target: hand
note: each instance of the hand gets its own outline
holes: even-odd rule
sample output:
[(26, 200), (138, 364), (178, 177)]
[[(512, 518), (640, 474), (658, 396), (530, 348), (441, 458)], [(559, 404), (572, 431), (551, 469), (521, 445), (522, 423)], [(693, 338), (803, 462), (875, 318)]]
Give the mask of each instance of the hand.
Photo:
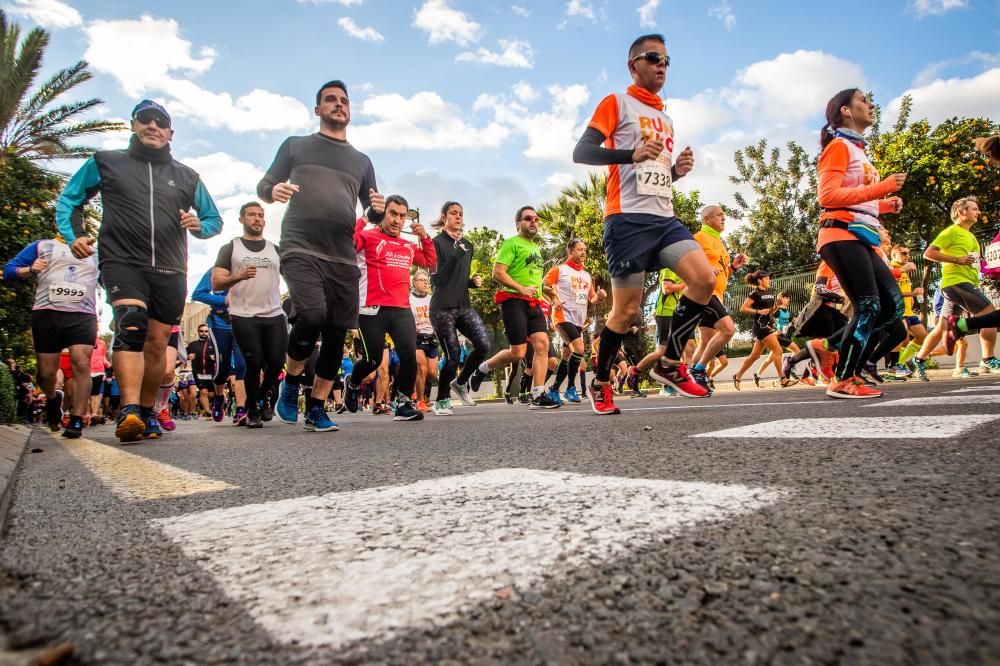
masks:
[(385, 211), (385, 199), (384, 195), (375, 191), (374, 188), (370, 188), (369, 193), (370, 205), (373, 211), (378, 214), (383, 214)]
[(603, 288), (598, 288), (597, 293), (597, 297), (599, 301), (605, 299), (608, 295), (605, 289)]
[(652, 160), (657, 158), (663, 150), (665, 144), (663, 140), (656, 138), (651, 138), (633, 151), (632, 162), (637, 163)]
[(721, 268), (716, 268), (714, 269), (713, 270), (713, 274), (716, 276), (720, 275), (723, 271)]
[(731, 266), (733, 270), (737, 270), (745, 266), (749, 259), (747, 255), (743, 253), (738, 253), (732, 260)]
[(914, 271), (916, 270), (916, 265), (912, 262), (906, 262), (901, 268), (901, 270), (905, 272)]
[(188, 211), (179, 210), (180, 216), (180, 223), (183, 228), (193, 234), (201, 233), (201, 222), (197, 215)]
[(272, 200), (281, 203), (287, 203), (293, 195), (299, 191), (299, 185), (288, 183), (279, 183), (272, 188), (271, 196)]
[(481, 277), (477, 275), (472, 277), (472, 282), (475, 288), (481, 288), (483, 283), (483, 281)]
[(424, 227), (421, 223), (415, 221), (411, 224), (410, 231), (411, 233), (417, 236), (418, 239), (422, 240), (428, 237)]
[(917, 287), (912, 290), (911, 294), (914, 296), (920, 296), (924, 294), (924, 289), (920, 287)]
[(694, 159), (693, 152), (690, 146), (686, 146), (682, 152), (678, 156), (674, 164), (674, 171), (678, 177), (683, 176), (690, 172), (694, 166)]
[(899, 196), (894, 196), (886, 199), (886, 200), (892, 207), (893, 211), (897, 213), (902, 211), (903, 207), (903, 201)]
[(900, 190), (903, 186), (907, 177), (907, 173), (903, 172), (904, 173), (900, 173), (892, 174), (883, 180), (889, 180), (891, 179), (895, 181), (895, 188), (891, 191), (896, 191)]
[(44, 259), (39, 257), (33, 262), (29, 268), (30, 272), (35, 274), (39, 273), (43, 270), (49, 265), (48, 261)]
[(966, 255), (966, 256), (959, 258), (955, 261), (956, 264), (961, 265), (971, 266), (976, 262), (976, 258), (972, 255)]
[(518, 287), (518, 293), (524, 296), (537, 299), (538, 297), (538, 289), (535, 287), (520, 285)]
[[(252, 279), (256, 277), (257, 270), (257, 266), (244, 266), (236, 276), (241, 281)], [(227, 295), (227, 304), (228, 302), (228, 293)]]
[(94, 246), (96, 242), (95, 238), (87, 236), (82, 236), (75, 239), (71, 246), (71, 251), (74, 256), (79, 259), (83, 259), (94, 254)]

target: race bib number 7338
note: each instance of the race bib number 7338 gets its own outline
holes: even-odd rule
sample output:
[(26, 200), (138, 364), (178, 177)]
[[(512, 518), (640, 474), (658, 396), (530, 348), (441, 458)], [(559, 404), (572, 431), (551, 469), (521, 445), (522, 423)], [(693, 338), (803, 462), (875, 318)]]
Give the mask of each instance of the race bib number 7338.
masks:
[(652, 160), (635, 164), (637, 193), (641, 195), (648, 195), (668, 198), (672, 196), (671, 186), (672, 184), (670, 163), (662, 160)]

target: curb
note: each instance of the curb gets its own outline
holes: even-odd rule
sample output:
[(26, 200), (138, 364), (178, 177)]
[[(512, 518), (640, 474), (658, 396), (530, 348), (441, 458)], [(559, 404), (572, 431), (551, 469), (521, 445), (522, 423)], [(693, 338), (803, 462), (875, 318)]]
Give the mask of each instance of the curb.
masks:
[(22, 461), (33, 431), (30, 427), (22, 425), (1, 425), (0, 430), (0, 536), (5, 532), (7, 515), (12, 501), (13, 490)]

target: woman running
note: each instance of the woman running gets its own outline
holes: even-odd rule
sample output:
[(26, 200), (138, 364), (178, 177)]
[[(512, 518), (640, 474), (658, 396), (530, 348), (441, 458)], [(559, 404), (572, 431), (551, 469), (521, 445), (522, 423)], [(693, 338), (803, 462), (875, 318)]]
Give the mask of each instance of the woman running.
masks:
[[(906, 180), (906, 173), (894, 174), (882, 180), (866, 154), (863, 132), (874, 123), (874, 106), (858, 88), (838, 92), (827, 104), (826, 123), (820, 133), (822, 151), (818, 166), (818, 199), (822, 210), (817, 249), (821, 257), (833, 270), (853, 306), (853, 315), (841, 335), (822, 340), (811, 340), (808, 345), (814, 360), (825, 374), (834, 376), (826, 394), (833, 398), (873, 398), (882, 396), (880, 391), (866, 387), (858, 375), (874, 346), (869, 344), (873, 333), (886, 329), (903, 315), (903, 301), (899, 288), (887, 265), (875, 251), (880, 245), (880, 214), (901, 211), (903, 203), (899, 197), (882, 198), (899, 190)], [(901, 338), (889, 345), (889, 350), (902, 342)]]
[[(822, 340), (833, 336), (847, 325), (848, 317), (840, 310), (846, 300), (835, 274), (825, 262), (821, 262), (816, 274), (812, 297), (795, 318), (793, 324), (799, 335), (811, 339)], [(805, 348), (785, 359), (783, 366), (783, 377), (793, 377), (796, 364), (811, 358), (808, 344)], [(815, 385), (815, 380), (808, 371), (802, 377), (801, 381), (808, 385)]]
[[(801, 350), (791, 337), (791, 316), (789, 305), (791, 296), (789, 292), (783, 291), (777, 295), (776, 310), (774, 317), (779, 343), (782, 349), (787, 349), (792, 356)], [(760, 388), (760, 376), (764, 374), (767, 366), (771, 361), (770, 357), (761, 360), (759, 366), (753, 374), (753, 379), (756, 386)], [(779, 379), (784, 375), (779, 374)]]
[(753, 316), (752, 334), (755, 340), (751, 352), (733, 378), (735, 389), (740, 390), (741, 377), (761, 356), (766, 347), (770, 352), (770, 362), (774, 365), (783, 387), (797, 383), (793, 380), (783, 377), (781, 365), (782, 350), (773, 318), (778, 309), (775, 295), (769, 291), (771, 280), (769, 274), (763, 270), (757, 270), (747, 276), (744, 281), (755, 288), (745, 300), (740, 309), (741, 314)]

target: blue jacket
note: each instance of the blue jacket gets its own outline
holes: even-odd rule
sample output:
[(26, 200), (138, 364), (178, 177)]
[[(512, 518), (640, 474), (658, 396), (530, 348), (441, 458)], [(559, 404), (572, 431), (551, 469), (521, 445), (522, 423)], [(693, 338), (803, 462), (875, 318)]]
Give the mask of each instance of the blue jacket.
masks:
[(211, 278), (214, 266), (205, 273), (192, 293), (192, 300), (210, 305), (211, 312), (206, 321), (210, 328), (231, 329), (231, 324), (228, 306), (225, 301), (228, 291), (212, 291)]

